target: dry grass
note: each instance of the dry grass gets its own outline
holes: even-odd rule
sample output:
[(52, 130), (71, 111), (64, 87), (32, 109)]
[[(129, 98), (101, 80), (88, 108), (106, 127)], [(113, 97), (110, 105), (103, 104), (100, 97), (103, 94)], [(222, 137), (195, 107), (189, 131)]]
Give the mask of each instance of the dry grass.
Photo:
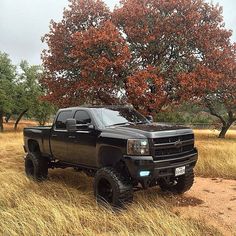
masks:
[[(38, 124), (37, 122), (29, 120), (21, 120), (17, 127), (17, 130), (18, 132), (23, 130), (24, 127), (33, 126), (37, 126)], [(8, 123), (4, 123), (4, 131), (7, 132), (16, 132), (14, 131), (14, 127), (15, 121), (14, 120), (10, 120)]]
[(200, 130), (195, 130), (196, 138), (196, 145), (198, 149), (199, 153), (199, 160), (195, 169), (197, 175), (205, 177), (221, 177), (225, 178), (236, 179), (236, 130), (230, 130), (227, 135), (226, 140), (217, 139), (218, 131)]
[[(49, 180), (42, 183), (36, 183), (26, 178), (24, 174), (23, 161), (23, 151), (22, 146), (23, 142), (22, 133), (8, 133), (0, 134), (0, 184), (1, 188), (0, 195), (0, 235), (97, 235), (199, 235), (220, 235), (218, 231), (204, 222), (193, 219), (185, 219), (176, 214), (174, 210), (175, 201), (173, 197), (164, 195), (156, 188), (135, 193), (134, 203), (124, 211), (116, 212), (97, 205), (94, 199), (92, 191), (92, 185), (93, 179), (69, 169), (67, 170), (51, 170), (49, 176)], [(235, 144), (234, 133), (231, 140), (221, 141), (213, 137), (207, 138), (208, 134), (197, 131), (197, 145), (200, 151), (200, 158), (196, 173), (202, 175), (234, 177), (235, 162), (229, 159), (235, 158)], [(217, 165), (224, 166), (222, 170), (217, 169)], [(218, 158), (224, 158), (224, 161), (218, 160)], [(234, 166), (230, 167), (232, 161)], [(227, 169), (227, 173), (222, 171)], [(226, 168), (232, 168), (230, 171)]]

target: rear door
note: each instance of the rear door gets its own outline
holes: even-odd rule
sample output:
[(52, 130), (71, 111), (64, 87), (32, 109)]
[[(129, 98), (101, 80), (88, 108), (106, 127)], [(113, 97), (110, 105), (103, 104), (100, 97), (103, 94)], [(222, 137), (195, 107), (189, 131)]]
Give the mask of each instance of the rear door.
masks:
[(94, 129), (90, 129), (85, 125), (90, 124), (91, 124), (95, 126), (95, 124), (91, 116), (88, 111), (84, 110), (77, 110), (73, 118), (76, 119), (77, 126), (78, 124), (77, 131), (72, 135), (74, 136), (74, 140), (70, 142), (70, 147), (68, 151), (71, 162), (78, 164), (89, 166), (96, 166), (96, 146), (97, 138), (100, 133), (98, 130)]
[(52, 130), (50, 142), (51, 147), (51, 151), (54, 157), (59, 160), (65, 161), (69, 161), (68, 156), (68, 145), (70, 141), (69, 134), (66, 128), (66, 121), (68, 118), (72, 118), (73, 114), (72, 115), (72, 110), (62, 110), (64, 111), (60, 111), (54, 123)]

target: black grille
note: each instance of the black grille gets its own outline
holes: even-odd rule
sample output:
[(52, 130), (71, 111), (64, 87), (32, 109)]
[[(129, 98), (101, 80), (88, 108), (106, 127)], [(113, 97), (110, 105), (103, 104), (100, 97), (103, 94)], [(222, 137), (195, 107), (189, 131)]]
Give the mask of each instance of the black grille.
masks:
[(154, 150), (154, 154), (155, 160), (162, 160), (172, 158), (177, 158), (188, 154), (192, 152), (194, 148), (194, 135), (192, 134), (186, 134), (188, 135), (183, 135), (167, 137), (163, 138), (157, 138), (153, 139)]
[(192, 151), (193, 147), (194, 149), (193, 145), (186, 145), (188, 146), (183, 146), (179, 148), (174, 148), (160, 149), (156, 149), (155, 152), (155, 156), (160, 156), (167, 155), (178, 154), (183, 152)]
[(170, 137), (158, 138), (153, 139), (154, 143), (155, 144), (170, 143), (178, 141), (178, 140), (183, 141), (194, 139), (194, 134), (188, 134), (186, 135), (174, 136)]

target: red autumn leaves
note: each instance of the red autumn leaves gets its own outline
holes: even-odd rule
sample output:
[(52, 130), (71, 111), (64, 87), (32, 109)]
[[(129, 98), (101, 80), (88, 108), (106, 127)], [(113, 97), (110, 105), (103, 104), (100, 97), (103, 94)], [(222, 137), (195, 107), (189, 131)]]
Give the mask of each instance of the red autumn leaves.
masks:
[(158, 107), (162, 104), (164, 104), (167, 98), (167, 94), (165, 91), (165, 82), (163, 78), (159, 76), (158, 77), (158, 72), (155, 68), (149, 67), (147, 69), (138, 71), (134, 74), (132, 76), (128, 77), (127, 86), (127, 94), (129, 98), (133, 103), (133, 105), (143, 113), (152, 112), (153, 110), (157, 111)]
[(122, 82), (122, 74), (126, 72), (130, 61), (130, 51), (125, 41), (111, 21), (107, 21), (97, 28), (92, 27), (86, 31), (78, 32), (73, 35), (72, 42), (73, 47), (70, 54), (70, 58), (74, 61), (74, 66), (80, 69), (81, 80), (79, 80), (76, 86), (81, 89), (82, 88), (91, 97), (95, 95), (94, 101), (98, 97), (103, 100), (115, 99), (118, 95), (119, 89)]
[(229, 39), (231, 32), (226, 30), (223, 25), (221, 10), (218, 6), (214, 6), (201, 0), (122, 0), (121, 5), (111, 12), (101, 0), (71, 0), (68, 9), (64, 11), (64, 15), (62, 21), (58, 23), (52, 22), (50, 32), (43, 38), (50, 48), (42, 54), (45, 71), (44, 83), (48, 89), (48, 99), (60, 106), (78, 105), (84, 103), (106, 103), (111, 104), (125, 102), (131, 102), (140, 110), (146, 112), (158, 111), (162, 106), (180, 99), (180, 97), (189, 100), (193, 98), (200, 100), (210, 94), (221, 93), (221, 97), (230, 97), (235, 101), (234, 95), (225, 94), (231, 92), (230, 87), (235, 87), (235, 50)]

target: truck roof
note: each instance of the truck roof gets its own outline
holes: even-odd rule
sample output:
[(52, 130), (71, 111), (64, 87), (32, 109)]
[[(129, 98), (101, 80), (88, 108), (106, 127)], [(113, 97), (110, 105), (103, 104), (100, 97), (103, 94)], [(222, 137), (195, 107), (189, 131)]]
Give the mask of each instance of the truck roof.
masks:
[(129, 104), (125, 104), (123, 105), (84, 105), (72, 107), (62, 108), (59, 110), (66, 110), (75, 109), (86, 108), (90, 109), (88, 108), (134, 108), (133, 105)]

